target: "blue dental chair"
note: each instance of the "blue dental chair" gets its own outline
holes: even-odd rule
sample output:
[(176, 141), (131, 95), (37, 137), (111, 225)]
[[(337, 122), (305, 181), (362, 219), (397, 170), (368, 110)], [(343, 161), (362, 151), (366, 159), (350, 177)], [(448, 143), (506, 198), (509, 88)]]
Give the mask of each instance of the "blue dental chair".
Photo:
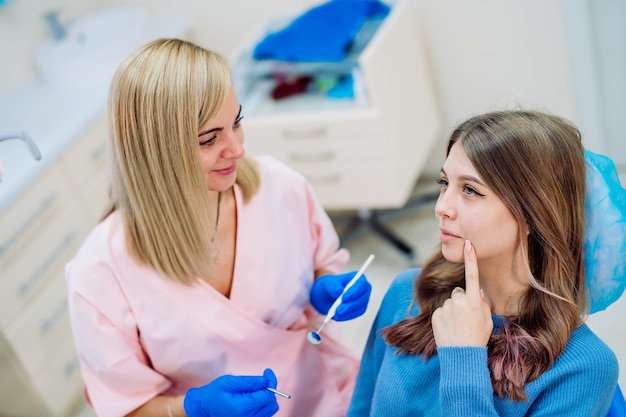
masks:
[(615, 392), (607, 417), (626, 417), (626, 402), (618, 384)]

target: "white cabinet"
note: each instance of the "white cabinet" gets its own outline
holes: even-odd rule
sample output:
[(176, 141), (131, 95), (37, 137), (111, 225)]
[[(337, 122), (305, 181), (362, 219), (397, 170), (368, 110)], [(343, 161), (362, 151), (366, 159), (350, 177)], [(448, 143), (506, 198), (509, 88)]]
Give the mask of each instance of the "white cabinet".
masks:
[[(440, 139), (441, 122), (429, 69), (428, 58), (423, 47), (417, 13), (410, 7), (410, 0), (400, 0), (391, 4), (391, 11), (352, 62), (328, 66), (348, 65), (354, 80), (355, 94), (354, 99), (330, 99), (326, 94), (302, 94), (275, 101), (270, 97), (271, 81), (259, 78), (259, 68), (268, 66), (266, 62), (252, 60), (252, 49), (264, 34), (255, 35), (253, 42), (248, 42), (235, 53), (232, 62), (237, 90), (245, 118), (243, 122), (246, 152), (251, 155), (260, 154), (272, 154), (304, 175), (311, 183), (325, 209), (384, 208), (398, 208), (406, 203), (436, 140)], [(275, 67), (281, 69), (298, 68), (298, 64), (280, 63)]]
[(70, 189), (77, 196), (86, 216), (90, 223), (95, 224), (101, 219), (104, 209), (108, 205), (111, 179), (107, 145), (107, 119), (103, 117), (92, 126), (90, 130), (67, 151), (61, 159), (61, 164), (70, 182)]
[(108, 168), (105, 149), (106, 135), (104, 120), (100, 120), (67, 151), (62, 158), (56, 161), (26, 190), (0, 213), (0, 416), (39, 417), (54, 417), (69, 416), (81, 398), (83, 389), (79, 365), (74, 348), (68, 314), (64, 270), (65, 264), (74, 254), (101, 214), (107, 203), (108, 181)]

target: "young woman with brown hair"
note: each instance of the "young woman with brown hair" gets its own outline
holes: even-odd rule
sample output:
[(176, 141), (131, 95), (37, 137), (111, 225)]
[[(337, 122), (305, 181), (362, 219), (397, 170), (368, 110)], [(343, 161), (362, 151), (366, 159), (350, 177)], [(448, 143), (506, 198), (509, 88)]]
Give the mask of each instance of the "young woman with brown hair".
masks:
[(348, 416), (381, 416), (606, 416), (617, 383), (618, 371), (616, 356), (582, 321), (589, 310), (584, 255), (586, 176), (585, 152), (578, 129), (564, 119), (546, 113), (519, 110), (487, 113), (462, 122), (451, 135), (439, 181), (442, 187), (435, 210), (440, 230), (440, 250), (427, 260), (421, 270), (411, 269), (398, 275), (385, 296), (367, 342)]

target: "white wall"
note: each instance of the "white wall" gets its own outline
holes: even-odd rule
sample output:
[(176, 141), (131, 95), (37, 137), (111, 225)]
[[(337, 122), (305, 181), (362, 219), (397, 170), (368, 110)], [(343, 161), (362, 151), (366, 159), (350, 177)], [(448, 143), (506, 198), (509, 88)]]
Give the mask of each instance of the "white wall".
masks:
[(587, 123), (586, 136), (597, 138), (598, 149), (594, 150), (611, 156), (620, 170), (626, 173), (626, 120), (623, 116), (626, 103), (626, 50), (623, 46), (623, 41), (626, 36), (626, 2), (621, 1), (568, 0), (564, 3), (570, 25), (570, 39), (576, 47), (574, 51), (574, 73), (579, 96), (578, 100), (581, 114)]
[(431, 51), (436, 81), (442, 100), (442, 108), (447, 124), (455, 124), (471, 114), (503, 107), (515, 107), (521, 105), (542, 108), (557, 112), (567, 117), (575, 118), (574, 98), (563, 12), (560, 0), (525, 0), (521, 1), (477, 0), (469, 2), (454, 0), (417, 0), (416, 5), (422, 19)]

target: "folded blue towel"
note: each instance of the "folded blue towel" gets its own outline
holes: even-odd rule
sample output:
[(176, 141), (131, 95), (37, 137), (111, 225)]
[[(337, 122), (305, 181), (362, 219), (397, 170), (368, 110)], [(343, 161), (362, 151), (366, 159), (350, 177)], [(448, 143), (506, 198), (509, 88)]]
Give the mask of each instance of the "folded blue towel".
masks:
[(354, 38), (366, 20), (373, 17), (385, 17), (390, 10), (389, 6), (377, 0), (332, 0), (319, 6), (312, 8), (294, 20), (285, 28), (277, 32), (269, 34), (257, 44), (253, 52), (253, 58), (258, 59), (272, 59), (285, 61), (308, 62), (335, 62), (343, 60)]

